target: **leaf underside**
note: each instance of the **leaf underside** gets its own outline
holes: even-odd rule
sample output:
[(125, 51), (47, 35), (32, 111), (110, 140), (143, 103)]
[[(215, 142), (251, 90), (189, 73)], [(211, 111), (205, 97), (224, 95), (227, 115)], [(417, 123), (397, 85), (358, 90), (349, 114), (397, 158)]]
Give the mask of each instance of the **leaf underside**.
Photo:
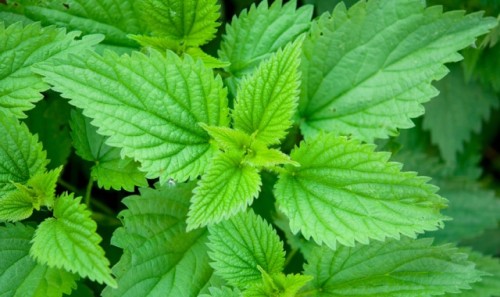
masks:
[(148, 178), (160, 177), (160, 182), (167, 182), (170, 178), (180, 181), (196, 177), (203, 172), (212, 154), (208, 140), (208, 135), (197, 123), (219, 126), (228, 126), (228, 114), (226, 92), (219, 77), (214, 77), (211, 70), (204, 67), (200, 61), (196, 62), (186, 56), (183, 60), (170, 52), (165, 56), (153, 51), (150, 56), (135, 52), (131, 56), (125, 55), (121, 56), (108, 52), (102, 56), (89, 52), (77, 56), (73, 56), (56, 66), (45, 65), (38, 67), (36, 71), (45, 76), (46, 81), (54, 85), (54, 89), (71, 99), (70, 103), (83, 109), (83, 114), (93, 119), (92, 124), (99, 127), (98, 133), (109, 137), (106, 144), (122, 148), (122, 154), (142, 163), (140, 170), (146, 172)]
[(441, 79), (448, 71), (443, 64), (460, 60), (461, 56), (457, 52), (473, 43), (476, 37), (483, 34), (496, 25), (496, 20), (492, 18), (482, 18), (482, 13), (475, 13), (464, 16), (462, 11), (442, 12), (442, 7), (424, 7), (424, 1), (416, 0), (388, 1), (378, 0), (360, 1), (347, 10), (343, 4), (337, 5), (331, 16), (324, 15), (315, 23), (304, 43), (303, 57), (301, 65), (303, 80), (299, 106), (302, 132), (309, 137), (321, 131), (329, 131), (342, 135), (349, 135), (370, 143), (376, 138), (386, 138), (397, 133), (397, 128), (409, 128), (414, 126), (410, 119), (425, 113), (422, 103), (437, 95), (436, 89), (431, 85), (431, 81)]
[(291, 158), (302, 165), (298, 167), (287, 166), (288, 172), (281, 175), (274, 189), (279, 209), (289, 217), (291, 230), (296, 234), (299, 230), (307, 238), (311, 237), (319, 243), (323, 242), (333, 249), (338, 242), (351, 247), (356, 241), (366, 244), (372, 239), (382, 240), (386, 237), (399, 238), (400, 234), (412, 237), (426, 230), (436, 230), (444, 218), (439, 211), (446, 206), (446, 200), (435, 194), (437, 187), (426, 183), (430, 178), (416, 176), (415, 172), (401, 172), (401, 164), (388, 162), (389, 153), (374, 152), (373, 146), (343, 137), (336, 137), (330, 134), (321, 134), (315, 138), (302, 143), (300, 147), (292, 151)]

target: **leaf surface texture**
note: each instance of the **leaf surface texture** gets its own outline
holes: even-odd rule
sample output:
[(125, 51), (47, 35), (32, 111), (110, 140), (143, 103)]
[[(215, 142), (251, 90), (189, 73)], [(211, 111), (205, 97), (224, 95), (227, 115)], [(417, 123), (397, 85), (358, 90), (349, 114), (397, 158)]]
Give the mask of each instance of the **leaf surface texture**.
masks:
[(219, 77), (214, 77), (211, 70), (187, 57), (182, 60), (171, 52), (164, 56), (157, 52), (152, 52), (151, 57), (138, 53), (120, 56), (108, 51), (104, 56), (88, 52), (79, 56), (74, 56), (53, 67), (39, 67), (37, 72), (46, 76), (46, 80), (54, 85), (54, 89), (71, 99), (70, 103), (83, 109), (83, 114), (93, 119), (93, 124), (99, 127), (98, 133), (109, 137), (106, 144), (122, 148), (122, 154), (140, 162), (142, 171), (146, 172), (148, 178), (160, 177), (161, 182), (165, 182), (170, 178), (180, 181), (196, 177), (203, 172), (208, 161), (212, 155), (208, 141), (210, 137), (197, 123), (226, 126), (228, 122), (228, 114), (226, 92)]
[(288, 173), (281, 174), (275, 188), (275, 193), (279, 209), (289, 217), (291, 230), (296, 234), (299, 230), (307, 238), (312, 237), (318, 244), (323, 242), (334, 249), (337, 242), (351, 246), (357, 241), (367, 244), (370, 238), (382, 240), (386, 237), (399, 238), (400, 234), (414, 237), (416, 233), (421, 233), (426, 230), (436, 230), (444, 218), (439, 211), (446, 206), (446, 200), (435, 193), (438, 188), (427, 183), (429, 178), (417, 176), (415, 172), (401, 172), (401, 164), (388, 162), (389, 153), (373, 152), (374, 146), (343, 137), (336, 137), (330, 134), (321, 134), (317, 137), (305, 142), (291, 153), (291, 159), (301, 164), (299, 168), (288, 166)]
[(476, 37), (483, 34), (496, 25), (496, 20), (492, 18), (482, 18), (481, 13), (475, 13), (464, 16), (463, 12), (457, 11), (442, 13), (442, 7), (437, 6), (425, 8), (422, 0), (387, 1), (381, 0), (359, 1), (348, 10), (343, 4), (337, 5), (331, 15), (323, 15), (314, 25), (304, 43), (303, 57), (301, 65), (303, 80), (300, 105), (301, 129), (307, 137), (315, 134), (321, 130), (333, 132), (342, 135), (349, 135), (370, 143), (376, 138), (386, 138), (397, 133), (397, 129), (413, 127), (411, 119), (424, 113), (422, 103), (437, 95), (436, 89), (431, 85), (431, 81), (440, 79), (448, 72), (443, 63), (455, 62), (463, 58), (456, 52), (472, 44)]

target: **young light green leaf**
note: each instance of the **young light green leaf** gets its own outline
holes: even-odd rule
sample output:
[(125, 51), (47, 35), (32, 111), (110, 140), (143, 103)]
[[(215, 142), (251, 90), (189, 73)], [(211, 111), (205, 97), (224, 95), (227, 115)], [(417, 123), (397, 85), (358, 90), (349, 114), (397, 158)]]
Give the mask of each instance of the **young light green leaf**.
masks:
[(35, 209), (39, 210), (40, 206), (46, 206), (52, 208), (54, 203), (55, 195), (56, 188), (58, 179), (62, 171), (62, 166), (50, 171), (42, 173), (38, 173), (31, 177), (26, 184), (25, 190), (29, 191), (32, 197)]
[(269, 145), (279, 144), (281, 139), (286, 135), (286, 130), (292, 125), (291, 118), (295, 113), (298, 99), (300, 82), (299, 80), (300, 76), (298, 71), (299, 63), (299, 57), (301, 52), (302, 38), (286, 46), (283, 50), (279, 50), (266, 61), (261, 63), (251, 76), (246, 78), (242, 81), (235, 100), (234, 110), (232, 116), (234, 123), (234, 128), (240, 130)]
[(26, 117), (24, 112), (34, 107), (34, 103), (42, 99), (44, 97), (39, 93), (50, 88), (42, 79), (31, 71), (30, 66), (40, 62), (49, 62), (58, 57), (62, 57), (71, 52), (78, 52), (97, 44), (102, 38), (98, 36), (87, 36), (80, 40), (76, 41), (75, 38), (79, 36), (79, 32), (73, 32), (66, 34), (65, 30), (52, 27), (41, 27), (39, 23), (28, 24), (24, 28), (20, 22), (7, 27), (1, 21), (0, 26), (0, 65), (4, 65), (0, 68), (0, 110), (8, 116), (15, 116), (19, 118)]
[(237, 130), (227, 127), (208, 126), (208, 125), (202, 123), (200, 125), (211, 137), (215, 142), (219, 149), (226, 152), (238, 152), (245, 153), (252, 143), (252, 137), (243, 131)]
[(281, 273), (284, 266), (284, 254), (283, 245), (275, 231), (270, 225), (252, 211), (240, 213), (230, 219), (219, 224), (209, 226), (209, 256), (213, 261), (211, 264), (214, 269), (216, 274), (220, 276), (230, 284), (240, 288), (244, 288), (261, 280), (261, 273), (258, 268), (259, 265), (263, 270), (269, 274)]
[(103, 296), (107, 297), (116, 296), (124, 297), (147, 296), (182, 297), (197, 296), (208, 283), (214, 271), (209, 267), (209, 260), (206, 247), (207, 237), (206, 229), (197, 230), (187, 233), (185, 221), (189, 205), (189, 198), (195, 183), (191, 182), (186, 184), (166, 185), (158, 189), (140, 189), (141, 196), (128, 196), (123, 201), (127, 208), (119, 214), (124, 225), (116, 231), (112, 239), (112, 244), (124, 249), (124, 253), (117, 265), (112, 269), (117, 276), (118, 288), (114, 289), (107, 287), (103, 292)]
[(471, 289), (465, 290), (457, 295), (458, 294), (449, 293), (442, 296), (446, 297), (452, 297), (456, 296), (465, 297), (491, 297), (500, 295), (500, 262), (498, 258), (494, 258), (489, 256), (485, 256), (473, 251), (465, 251), (469, 253), (469, 259), (476, 264), (476, 269), (484, 273), (481, 277), (481, 281), (471, 284)]
[(243, 156), (239, 153), (219, 153), (214, 158), (199, 182), (198, 186), (194, 191), (187, 220), (188, 230), (219, 222), (232, 216), (239, 212), (243, 211), (257, 196), (260, 190), (261, 182), (260, 176), (257, 169), (252, 166), (243, 163)]
[(6, 115), (0, 112), (0, 140), (0, 199), (16, 188), (14, 183), (25, 183), (33, 176), (44, 171), (47, 164), (46, 154), (43, 150), (42, 146), (38, 141), (37, 136), (32, 135), (25, 124), (21, 123), (12, 115)]
[(59, 297), (65, 294), (69, 295), (76, 286), (75, 280), (77, 276), (61, 269), (53, 268), (37, 263), (30, 257), (29, 252), (31, 246), (30, 241), (32, 238), (35, 230), (31, 227), (23, 225), (19, 224), (8, 224), (5, 226), (0, 226), (0, 263), (0, 296), (32, 296)]
[(206, 67), (211, 68), (222, 68), (227, 67), (231, 64), (230, 63), (226, 61), (222, 61), (206, 53), (201, 49), (197, 47), (190, 47), (186, 49), (185, 54), (189, 55), (195, 59), (200, 59)]
[(479, 281), (482, 273), (474, 269), (474, 263), (467, 260), (467, 255), (448, 245), (438, 246), (432, 246), (432, 240), (428, 239), (411, 240), (403, 237), (400, 241), (391, 239), (384, 242), (374, 242), (369, 245), (357, 245), (353, 247), (340, 246), (334, 251), (324, 247), (317, 247), (307, 261), (304, 273), (314, 277), (311, 283), (311, 289), (317, 289), (317, 296), (363, 296), (384, 297), (417, 296), (422, 297), (438, 295), (448, 292), (458, 293), (462, 290), (470, 288), (470, 284)]
[(220, 77), (214, 77), (213, 72), (200, 62), (196, 62), (187, 56), (182, 60), (172, 52), (168, 52), (166, 57), (155, 51), (149, 56), (135, 52), (131, 55), (118, 56), (108, 51), (103, 57), (89, 51), (62, 61), (59, 65), (53, 66), (42, 65), (37, 68), (37, 72), (46, 76), (46, 81), (54, 85), (54, 89), (71, 99), (70, 103), (83, 109), (83, 114), (93, 119), (93, 124), (99, 127), (98, 132), (102, 135), (108, 136), (107, 145), (122, 148), (122, 154), (140, 162), (142, 171), (147, 172), (147, 177), (151, 178), (160, 177), (160, 182), (165, 182), (170, 178), (181, 181), (191, 178), (195, 178), (204, 171), (205, 167), (212, 155), (208, 141), (208, 134), (197, 124), (201, 122), (209, 125), (228, 126), (228, 113), (226, 91), (223, 87)]
[(262, 272), (263, 280), (261, 283), (256, 283), (251, 285), (248, 289), (244, 291), (243, 296), (246, 297), (261, 297), (266, 296), (289, 297), (293, 297), (297, 296), (298, 291), (302, 289), (307, 283), (313, 279), (313, 277), (305, 275), (296, 274), (292, 274), (286, 275), (282, 273), (271, 275), (264, 271), (260, 271)]
[(127, 34), (137, 34), (143, 32), (142, 26), (134, 5), (135, 0), (123, 0), (119, 1), (107, 0), (66, 0), (64, 1), (40, 1), (29, 3), (24, 5), (24, 15), (34, 20), (41, 21), (43, 25), (53, 25), (63, 26), (69, 30), (75, 30), (83, 32), (84, 35), (100, 33), (105, 35), (104, 43), (129, 47), (134, 47), (137, 45), (134, 41), (127, 38)]
[(96, 128), (90, 124), (90, 119), (82, 115), (80, 111), (74, 110), (71, 114), (71, 118), (70, 125), (72, 130), (71, 135), (76, 152), (80, 156), (85, 160), (94, 162), (94, 166), (92, 166), (91, 173), (92, 178), (97, 181), (99, 187), (106, 189), (112, 188), (116, 190), (123, 189), (127, 191), (134, 191), (134, 186), (147, 186), (148, 184), (144, 172), (138, 171), (139, 164), (128, 157), (121, 158), (119, 149), (105, 145), (106, 137), (98, 134)]
[(252, 5), (249, 11), (244, 10), (238, 18), (233, 18), (231, 24), (226, 26), (226, 35), (223, 36), (223, 40), (219, 54), (220, 58), (231, 63), (227, 70), (237, 78), (241, 78), (246, 74), (250, 72), (263, 60), (267, 58), (274, 52), (283, 47), (288, 43), (294, 40), (301, 34), (308, 31), (313, 10), (312, 6), (306, 5), (296, 10), (296, 1), (291, 1), (283, 6), (281, 0), (277, 0), (269, 8), (268, 1), (263, 1), (258, 6)]
[(443, 64), (462, 59), (457, 51), (471, 45), (477, 36), (486, 33), (497, 24), (495, 18), (482, 18), (482, 13), (475, 13), (464, 16), (462, 11), (442, 12), (442, 7), (437, 6), (425, 8), (425, 2), (420, 0), (387, 1), (380, 0), (360, 1), (347, 10), (343, 4), (337, 5), (331, 16), (324, 15), (315, 25), (303, 46), (304, 55), (301, 64), (303, 80), (299, 106), (302, 132), (308, 137), (321, 130), (334, 132), (343, 135), (351, 135), (366, 142), (396, 134), (398, 128), (411, 128), (413, 124), (410, 119), (425, 113), (422, 104), (438, 94), (432, 86), (431, 82), (442, 78), (448, 71)]
[(30, 250), (30, 255), (39, 263), (48, 265), (50, 267), (63, 268), (68, 271), (77, 273), (83, 277), (87, 277), (100, 283), (105, 283), (110, 286), (116, 287), (116, 282), (111, 275), (111, 271), (108, 259), (104, 256), (104, 251), (99, 245), (102, 239), (96, 232), (97, 224), (90, 217), (91, 213), (87, 210), (85, 205), (80, 204), (81, 197), (74, 199), (72, 195), (64, 194), (56, 199), (54, 206), (54, 218), (45, 219), (38, 227), (32, 242), (33, 244)]
[(400, 172), (401, 164), (387, 161), (390, 153), (374, 152), (374, 146), (343, 137), (336, 137), (330, 134), (320, 134), (315, 138), (302, 143), (300, 147), (292, 151), (291, 159), (301, 164), (300, 168), (287, 166), (288, 172), (281, 174), (275, 188), (275, 193), (279, 209), (289, 217), (291, 230), (296, 233), (300, 230), (306, 239), (313, 237), (316, 242), (325, 243), (331, 248), (335, 249), (338, 242), (344, 245), (353, 246), (356, 241), (366, 244), (370, 238), (382, 240), (386, 237), (399, 238), (400, 234), (412, 237), (427, 230), (436, 230), (442, 223), (444, 218), (439, 211), (446, 206), (446, 200), (436, 194), (437, 187), (426, 183), (430, 178), (416, 176), (415, 172)]
[(218, 22), (220, 6), (216, 0), (187, 0), (183, 1), (169, 0), (140, 0), (138, 4), (142, 19), (152, 31), (154, 35), (167, 37), (181, 46), (188, 46), (199, 47), (214, 38), (220, 23)]
[(463, 152), (463, 143), (469, 141), (472, 132), (480, 134), (482, 121), (489, 120), (491, 109), (499, 106), (498, 99), (495, 93), (490, 92), (477, 83), (472, 81), (466, 82), (461, 68), (457, 66), (451, 68), (451, 73), (442, 80), (434, 85), (441, 91), (439, 95), (426, 105), (426, 111), (423, 121), (423, 129), (430, 131), (432, 142), (438, 146), (440, 150), (442, 158), (451, 164), (456, 164), (457, 153)]

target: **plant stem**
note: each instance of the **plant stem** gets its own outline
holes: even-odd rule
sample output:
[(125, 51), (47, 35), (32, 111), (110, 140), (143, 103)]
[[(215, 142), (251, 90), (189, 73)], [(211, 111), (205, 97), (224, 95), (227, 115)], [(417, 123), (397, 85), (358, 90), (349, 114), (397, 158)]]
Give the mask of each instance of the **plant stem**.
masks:
[(290, 262), (295, 255), (298, 251), (298, 249), (296, 248), (294, 249), (292, 249), (288, 254), (285, 260), (284, 266), (286, 267)]
[(79, 190), (71, 184), (60, 178), (59, 177), (58, 182), (62, 187), (63, 187), (72, 192), (77, 193), (79, 192)]
[(92, 177), (90, 177), (87, 185), (85, 194), (84, 199), (84, 201), (88, 208), (90, 209), (90, 203), (91, 193), (94, 181)]

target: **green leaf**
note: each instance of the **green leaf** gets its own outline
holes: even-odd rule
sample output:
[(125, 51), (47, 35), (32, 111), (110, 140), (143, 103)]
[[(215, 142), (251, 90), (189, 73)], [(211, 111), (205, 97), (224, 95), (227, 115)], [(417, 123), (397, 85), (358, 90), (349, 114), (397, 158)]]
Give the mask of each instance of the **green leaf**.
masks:
[(476, 269), (484, 273), (480, 282), (476, 282), (471, 285), (472, 289), (461, 292), (459, 295), (450, 293), (443, 296), (445, 297), (451, 297), (455, 296), (466, 297), (475, 297), (479, 296), (484, 297), (500, 296), (500, 260), (497, 258), (493, 258), (489, 256), (485, 256), (473, 251), (469, 251), (470, 256), (470, 260), (476, 263)]
[(200, 59), (206, 67), (211, 68), (222, 68), (226, 67), (230, 65), (230, 63), (226, 61), (222, 61), (206, 53), (201, 49), (196, 47), (191, 47), (186, 49), (186, 53), (195, 59)]
[(38, 173), (42, 173), (49, 161), (46, 158), (46, 154), (43, 150), (42, 146), (38, 141), (37, 136), (32, 135), (24, 123), (20, 123), (11, 115), (6, 115), (0, 112), (0, 140), (0, 199), (16, 188), (14, 183), (25, 183), (33, 176)]
[(71, 119), (70, 124), (72, 129), (71, 134), (76, 153), (85, 160), (95, 162), (91, 170), (91, 177), (98, 182), (99, 187), (106, 189), (112, 188), (116, 190), (123, 189), (127, 191), (134, 191), (134, 186), (139, 186), (143, 187), (148, 185), (144, 172), (138, 171), (139, 164), (128, 157), (121, 158), (120, 153), (120, 149), (111, 147), (105, 144), (106, 137), (97, 134), (96, 128), (90, 124), (90, 119), (84, 116), (78, 111), (71, 112)]
[(215, 287), (211, 287), (209, 288), (210, 294), (203, 294), (198, 297), (241, 297), (241, 292), (237, 289), (233, 289), (226, 287), (219, 288)]
[(388, 161), (389, 153), (374, 152), (374, 146), (343, 137), (336, 137), (330, 134), (321, 134), (317, 137), (302, 143), (300, 147), (292, 151), (291, 159), (300, 163), (300, 167), (286, 166), (288, 172), (281, 174), (275, 188), (275, 194), (279, 208), (290, 218), (290, 226), (293, 233), (301, 231), (306, 239), (312, 237), (318, 243), (324, 243), (334, 249), (338, 242), (343, 245), (353, 246), (356, 241), (366, 244), (372, 239), (382, 240), (386, 237), (399, 238), (400, 234), (412, 237), (427, 230), (436, 230), (438, 226), (442, 226), (443, 217), (438, 211), (446, 206), (446, 200), (435, 194), (437, 187), (426, 183), (430, 178), (416, 176), (415, 172), (400, 172), (401, 164)]
[(59, 97), (53, 92), (47, 92), (44, 99), (36, 104), (35, 108), (26, 113), (27, 118), (23, 120), (26, 124), (31, 132), (38, 135), (39, 139), (43, 144), (44, 149), (47, 151), (47, 157), (50, 161), (47, 169), (53, 169), (59, 166), (66, 164), (71, 153), (72, 143), (69, 130), (70, 106), (67, 101)]
[(138, 4), (141, 14), (142, 19), (148, 26), (154, 35), (167, 37), (182, 46), (192, 46), (197, 47), (202, 45), (214, 38), (220, 23), (218, 22), (220, 6), (216, 0), (188, 0), (184, 1), (168, 0), (163, 1), (159, 0), (140, 0)]
[(106, 0), (51, 0), (47, 1), (38, 1), (35, 3), (24, 5), (24, 15), (34, 20), (41, 21), (43, 25), (56, 25), (65, 27), (70, 31), (76, 30), (83, 32), (84, 35), (99, 33), (105, 35), (104, 43), (130, 47), (135, 47), (137, 43), (127, 38), (127, 34), (137, 34), (143, 32), (141, 22), (134, 7), (135, 0), (124, 0), (120, 1)]
[(132, 296), (153, 296), (180, 297), (197, 296), (208, 283), (212, 275), (206, 248), (207, 236), (206, 228), (186, 233), (185, 221), (189, 205), (189, 200), (194, 183), (166, 185), (158, 189), (140, 189), (141, 196), (128, 196), (123, 201), (127, 208), (119, 214), (124, 226), (116, 230), (111, 242), (124, 250), (124, 254), (113, 270), (117, 277), (118, 289), (105, 288), (102, 295), (106, 297), (115, 296), (125, 297)]
[(22, 220), (27, 218), (31, 216), (34, 208), (33, 203), (32, 197), (27, 193), (23, 191), (17, 190), (16, 191), (10, 192), (2, 198), (0, 200), (0, 221), (7, 221), (14, 222)]
[(317, 289), (317, 296), (372, 296), (382, 297), (417, 296), (421, 297), (437, 295), (441, 295), (446, 292), (458, 292), (470, 288), (470, 284), (479, 281), (482, 273), (474, 269), (474, 263), (467, 260), (467, 255), (448, 245), (438, 246), (432, 246), (432, 240), (428, 239), (411, 240), (406, 237), (399, 240), (389, 240), (385, 242), (374, 242), (369, 245), (358, 245), (354, 247), (347, 247), (341, 246), (335, 251), (325, 248), (318, 247), (307, 260), (308, 263), (305, 268), (305, 274), (311, 275), (315, 278), (311, 283), (311, 289)]
[(213, 261), (211, 264), (216, 273), (232, 285), (240, 288), (244, 288), (260, 280), (262, 275), (257, 266), (259, 266), (269, 274), (273, 274), (282, 272), (284, 265), (284, 254), (283, 245), (275, 231), (270, 225), (252, 211), (241, 213), (222, 223), (213, 225), (209, 227), (209, 241), (208, 246), (210, 250), (209, 255)]
[(497, 96), (473, 81), (466, 82), (461, 68), (455, 65), (449, 75), (434, 85), (441, 91), (439, 96), (426, 105), (426, 113), (423, 120), (423, 128), (430, 131), (432, 142), (438, 146), (440, 150), (442, 159), (452, 164), (456, 163), (457, 153), (463, 152), (463, 143), (470, 140), (471, 133), (481, 133), (482, 121), (489, 120), (491, 109), (499, 106), (498, 100)]
[(59, 297), (63, 294), (69, 294), (76, 286), (75, 280), (77, 276), (61, 269), (51, 268), (36, 262), (29, 256), (30, 242), (34, 233), (34, 228), (20, 224), (8, 224), (5, 226), (0, 226), (0, 257), (3, 261), (0, 261), (0, 296), (13, 296), (17, 297), (32, 296)]
[(201, 124), (200, 126), (209, 133), (209, 134), (214, 140), (216, 144), (222, 151), (234, 153), (239, 153), (244, 155), (243, 162), (251, 166), (269, 168), (282, 164), (293, 164), (297, 167), (299, 164), (291, 160), (287, 155), (276, 149), (269, 149), (266, 144), (239, 130), (235, 130), (228, 127), (217, 127)]
[(76, 41), (75, 38), (79, 36), (79, 32), (73, 32), (66, 34), (65, 29), (57, 29), (53, 27), (48, 27), (42, 28), (39, 23), (30, 24), (23, 27), (21, 23), (14, 24), (6, 28), (3, 23), (0, 23), (0, 65), (4, 65), (0, 68), (0, 111), (9, 116), (13, 115), (19, 118), (26, 117), (24, 112), (34, 107), (34, 103), (42, 99), (40, 92), (47, 90), (49, 87), (42, 79), (31, 71), (30, 67), (40, 62), (50, 62), (57, 57), (62, 57), (71, 52), (79, 52), (96, 44), (102, 39), (98, 36), (87, 36), (80, 40)]
[(64, 194), (55, 200), (54, 209), (54, 218), (48, 218), (39, 225), (32, 240), (33, 244), (30, 251), (31, 256), (35, 258), (39, 263), (48, 265), (50, 267), (63, 268), (66, 270), (77, 273), (83, 277), (87, 277), (100, 283), (105, 283), (110, 286), (116, 287), (116, 281), (112, 278), (109, 266), (109, 262), (105, 256), (104, 251), (99, 245), (102, 239), (96, 232), (97, 224), (90, 218), (91, 212), (87, 210), (85, 205), (80, 204), (81, 197), (74, 199), (72, 195)]
[(425, 113), (422, 104), (438, 94), (430, 82), (441, 79), (448, 71), (443, 64), (462, 59), (457, 51), (471, 45), (477, 36), (486, 33), (497, 24), (495, 18), (482, 18), (482, 13), (475, 13), (464, 16), (462, 11), (442, 12), (442, 7), (424, 7), (426, 1), (416, 0), (388, 1), (383, 0), (359, 1), (348, 10), (341, 4), (337, 5), (331, 16), (323, 15), (313, 27), (303, 46), (303, 58), (301, 65), (303, 79), (299, 109), (302, 131), (308, 137), (322, 130), (334, 132), (341, 135), (350, 135), (366, 142), (396, 134), (398, 128), (411, 128), (413, 124), (410, 119)]
[(263, 1), (258, 6), (252, 5), (249, 11), (245, 10), (236, 18), (233, 18), (231, 24), (226, 26), (226, 33), (223, 37), (219, 54), (220, 58), (231, 63), (227, 70), (237, 78), (241, 78), (246, 74), (250, 72), (263, 60), (267, 58), (274, 52), (283, 47), (288, 43), (294, 40), (301, 34), (308, 31), (313, 10), (312, 6), (306, 5), (296, 10), (296, 1), (291, 1), (284, 6), (281, 0), (274, 2), (269, 8), (268, 1)]
[(495, 192), (481, 188), (477, 183), (457, 178), (449, 180), (440, 181), (436, 184), (441, 188), (439, 194), (445, 197), (449, 200), (449, 207), (442, 212), (453, 219), (445, 224), (445, 228), (429, 234), (429, 236), (435, 237), (442, 242), (459, 241), (479, 235), (487, 229), (497, 227), (500, 216), (500, 202), (495, 196)]
[(242, 155), (237, 153), (220, 153), (214, 157), (206, 172), (202, 177), (193, 195), (187, 221), (189, 230), (210, 224), (217, 223), (234, 215), (239, 212), (243, 211), (257, 196), (260, 190), (261, 182), (260, 176), (257, 169), (244, 163)]
[(298, 68), (299, 64), (299, 57), (302, 43), (302, 39), (288, 45), (282, 50), (278, 51), (256, 69), (251, 76), (247, 77), (242, 81), (235, 100), (234, 110), (232, 116), (235, 128), (244, 132), (269, 145), (279, 144), (281, 139), (286, 135), (286, 131), (292, 124), (291, 117), (295, 114), (296, 110), (300, 84)]
[(42, 173), (38, 173), (31, 177), (26, 184), (26, 186), (21, 186), (25, 191), (29, 192), (33, 199), (34, 203), (33, 202), (34, 208), (38, 210), (41, 205), (46, 206), (52, 208), (54, 203), (56, 188), (58, 179), (63, 169), (62, 166), (47, 172)]
[(289, 297), (295, 297), (299, 290), (301, 290), (308, 282), (312, 280), (311, 276), (296, 274), (298, 275), (292, 274), (286, 275), (282, 273), (271, 275), (267, 274), (265, 271), (261, 271), (263, 276), (263, 282), (254, 284), (248, 289), (244, 292), (243, 297), (262, 297), (266, 296)]
[(212, 155), (208, 141), (208, 134), (197, 124), (201, 122), (209, 125), (228, 126), (228, 113), (226, 91), (223, 87), (220, 77), (214, 77), (213, 72), (200, 62), (195, 62), (187, 56), (182, 60), (170, 51), (165, 57), (156, 51), (147, 56), (136, 52), (131, 55), (118, 56), (114, 53), (108, 52), (103, 56), (88, 52), (63, 61), (57, 66), (39, 66), (36, 71), (45, 76), (47, 81), (54, 85), (54, 89), (71, 99), (70, 103), (83, 109), (83, 114), (93, 119), (92, 124), (98, 127), (99, 134), (109, 137), (107, 141), (108, 145), (122, 148), (122, 154), (140, 162), (142, 171), (147, 172), (147, 177), (152, 178), (160, 177), (160, 182), (165, 182), (170, 178), (181, 181), (196, 177), (203, 172)]
[(252, 143), (252, 137), (246, 133), (242, 131), (233, 129), (228, 127), (223, 127), (209, 126), (205, 124), (199, 124), (203, 129), (208, 132), (212, 139), (214, 139), (215, 143), (222, 151), (229, 152), (238, 152), (245, 153)]

